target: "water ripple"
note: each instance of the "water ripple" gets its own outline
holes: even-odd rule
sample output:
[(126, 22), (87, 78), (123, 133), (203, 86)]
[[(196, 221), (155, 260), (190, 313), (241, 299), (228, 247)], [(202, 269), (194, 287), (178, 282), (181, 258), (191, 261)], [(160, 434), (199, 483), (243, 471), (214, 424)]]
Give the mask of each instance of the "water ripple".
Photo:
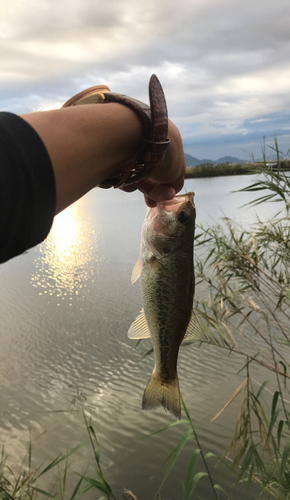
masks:
[[(60, 453), (88, 439), (82, 412), (83, 407), (95, 430), (100, 442), (102, 463), (111, 484), (118, 492), (123, 485), (134, 491), (138, 498), (153, 498), (162, 479), (165, 461), (187, 428), (183, 424), (153, 437), (149, 435), (174, 421), (173, 417), (162, 409), (155, 412), (145, 412), (141, 410), (142, 395), (153, 368), (153, 356), (142, 358), (142, 353), (151, 346), (150, 341), (143, 341), (138, 345), (127, 338), (127, 330), (141, 308), (139, 284), (132, 286), (130, 280), (131, 271), (139, 253), (140, 230), (145, 211), (143, 202), (138, 193), (133, 193), (129, 196), (119, 191), (105, 192), (94, 190), (56, 219), (52, 232), (43, 244), (1, 267), (0, 272), (0, 352), (1, 378), (0, 421), (2, 442), (16, 462), (25, 455), (30, 431), (34, 445), (35, 464), (53, 459)], [(237, 374), (236, 359), (207, 345), (181, 347), (178, 368), (181, 390), (204, 450), (221, 454), (233, 433), (239, 402), (235, 401), (214, 423), (209, 422), (223, 406), (241, 382), (241, 377)], [(169, 478), (164, 495), (167, 500), (180, 498), (180, 480), (184, 478), (185, 468), (195, 445), (184, 449), (184, 458), (176, 465), (175, 474)], [(94, 457), (88, 447), (79, 451), (74, 461), (74, 468), (80, 470), (94, 465)], [(220, 472), (214, 471), (215, 478), (218, 482)], [(199, 494), (204, 493), (202, 485)]]

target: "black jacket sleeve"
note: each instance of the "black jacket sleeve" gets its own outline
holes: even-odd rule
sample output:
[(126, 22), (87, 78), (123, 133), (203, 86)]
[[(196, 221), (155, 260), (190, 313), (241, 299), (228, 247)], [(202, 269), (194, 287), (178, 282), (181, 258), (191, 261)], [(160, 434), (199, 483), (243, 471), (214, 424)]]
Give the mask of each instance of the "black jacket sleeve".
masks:
[(56, 198), (56, 189), (53, 168), (47, 151), (41, 139), (32, 127), (24, 120), (18, 116), (11, 113), (1, 112), (0, 117), (0, 262), (2, 263), (38, 244), (46, 237), (50, 230), (55, 212)]

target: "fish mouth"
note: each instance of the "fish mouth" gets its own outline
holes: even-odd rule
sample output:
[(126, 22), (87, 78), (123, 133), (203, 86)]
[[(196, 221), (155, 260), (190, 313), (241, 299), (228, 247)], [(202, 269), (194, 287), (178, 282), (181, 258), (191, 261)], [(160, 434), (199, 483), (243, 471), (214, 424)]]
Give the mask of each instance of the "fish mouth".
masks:
[(157, 202), (157, 205), (161, 205), (163, 204), (170, 205), (179, 204), (183, 202), (190, 201), (193, 203), (193, 199), (195, 195), (195, 192), (194, 192), (183, 193), (185, 194), (176, 195), (173, 199), (169, 200), (165, 200), (160, 202)]
[(179, 195), (176, 195), (173, 199), (169, 200), (165, 200), (160, 202), (157, 202), (157, 206), (160, 210), (164, 209), (170, 211), (176, 211), (174, 207), (180, 207), (180, 205), (187, 204), (188, 202), (194, 206), (194, 197), (195, 193), (194, 192), (190, 192), (188, 193), (183, 194)]
[(165, 200), (157, 202), (157, 206), (152, 208), (148, 208), (147, 211), (146, 218), (150, 219), (150, 220), (157, 216), (158, 212), (163, 210), (170, 211), (177, 211), (180, 207), (182, 205), (189, 203), (195, 208), (194, 202), (194, 198), (195, 192), (188, 192), (188, 193), (177, 195), (171, 200)]
[(174, 198), (170, 200), (166, 200), (159, 202), (157, 202), (157, 211), (163, 212), (161, 211), (176, 212), (181, 211), (184, 209), (189, 208), (190, 204), (195, 210), (194, 199), (194, 197), (195, 193), (193, 192), (189, 192), (189, 193), (178, 195), (174, 197)]
[(162, 226), (160, 222), (160, 215), (164, 212), (173, 212), (178, 213), (184, 210), (189, 211), (193, 208), (195, 212), (194, 198), (195, 192), (190, 192), (185, 194), (177, 195), (171, 200), (166, 200), (159, 202), (157, 202), (157, 206), (152, 208), (148, 208), (146, 216), (145, 221), (147, 220), (147, 224), (152, 223), (155, 232), (161, 235), (167, 236), (166, 231)]

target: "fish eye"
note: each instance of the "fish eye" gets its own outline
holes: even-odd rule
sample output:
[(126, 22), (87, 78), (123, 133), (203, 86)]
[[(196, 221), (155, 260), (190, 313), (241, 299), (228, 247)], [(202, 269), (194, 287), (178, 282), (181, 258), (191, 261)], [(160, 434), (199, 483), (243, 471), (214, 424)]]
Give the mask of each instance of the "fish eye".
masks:
[(188, 212), (186, 211), (181, 211), (178, 215), (178, 221), (182, 223), (186, 222), (190, 216)]

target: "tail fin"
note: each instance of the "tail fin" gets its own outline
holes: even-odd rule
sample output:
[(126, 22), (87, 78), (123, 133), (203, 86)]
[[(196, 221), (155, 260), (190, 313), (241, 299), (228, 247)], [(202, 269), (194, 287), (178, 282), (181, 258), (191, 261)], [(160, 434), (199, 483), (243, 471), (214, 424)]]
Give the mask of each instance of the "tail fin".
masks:
[(155, 369), (154, 370), (146, 388), (143, 395), (142, 405), (142, 409), (151, 410), (161, 406), (173, 414), (179, 419), (181, 419), (181, 410), (180, 395), (178, 377), (177, 377), (169, 383), (165, 383), (160, 380), (156, 375)]

